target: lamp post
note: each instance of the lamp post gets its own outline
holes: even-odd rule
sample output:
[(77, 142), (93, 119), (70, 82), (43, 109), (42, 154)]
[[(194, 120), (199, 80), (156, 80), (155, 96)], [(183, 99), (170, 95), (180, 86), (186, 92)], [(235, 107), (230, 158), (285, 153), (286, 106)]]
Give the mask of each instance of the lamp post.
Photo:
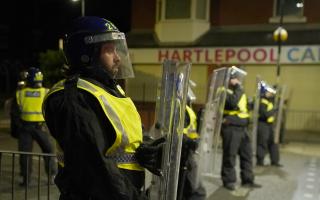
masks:
[[(82, 17), (85, 16), (85, 0), (80, 0), (82, 2), (81, 3), (81, 15)], [(73, 0), (71, 1), (76, 2), (80, 1), (78, 0)]]
[(278, 46), (278, 50), (277, 65), (277, 77), (276, 84), (278, 85), (280, 81), (280, 66), (281, 50), (282, 42), (286, 41), (288, 37), (288, 34), (286, 30), (282, 27), (283, 23), (283, 18), (284, 12), (283, 14), (285, 0), (280, 0), (280, 19), (279, 26), (273, 33), (273, 37), (274, 41), (276, 41)]
[(282, 42), (286, 41), (288, 37), (288, 34), (286, 30), (282, 27), (283, 23), (283, 18), (284, 12), (283, 14), (284, 8), (285, 0), (279, 0), (280, 2), (280, 20), (278, 28), (273, 32), (273, 40), (277, 42), (278, 46), (277, 68), (277, 81), (276, 79), (277, 94), (275, 98), (274, 104), (278, 109), (277, 113), (275, 116), (274, 137), (274, 142), (277, 146), (279, 142), (280, 132), (280, 127), (282, 119), (283, 105), (284, 100), (283, 95), (284, 95), (284, 91), (280, 86), (280, 68), (281, 50)]

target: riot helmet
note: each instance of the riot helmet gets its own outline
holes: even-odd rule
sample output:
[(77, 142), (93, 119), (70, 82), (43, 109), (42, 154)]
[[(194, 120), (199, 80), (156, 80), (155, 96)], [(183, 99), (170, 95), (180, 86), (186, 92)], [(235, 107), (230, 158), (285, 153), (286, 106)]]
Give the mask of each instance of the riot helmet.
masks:
[(244, 78), (247, 74), (248, 73), (243, 70), (235, 66), (233, 66), (229, 68), (230, 77), (229, 86), (231, 88), (235, 87), (235, 86), (239, 85), (241, 86), (243, 82)]
[(230, 79), (237, 79), (241, 82), (242, 82), (244, 78), (247, 74), (247, 72), (240, 68), (235, 66), (232, 66), (230, 69)]
[(42, 72), (37, 68), (33, 67), (32, 67), (28, 69), (26, 74), (27, 86), (34, 87), (40, 87), (42, 86), (43, 76)]
[[(100, 67), (108, 73), (113, 78), (117, 79), (130, 78), (134, 76), (124, 33), (120, 32), (116, 26), (111, 22), (102, 18), (91, 16), (86, 16), (75, 19), (71, 29), (66, 35), (64, 41), (64, 51), (69, 69), (69, 73), (75, 73), (80, 72), (86, 68)], [(110, 62), (106, 62), (100, 52), (105, 52), (109, 54), (113, 56), (109, 58)]]
[(275, 95), (276, 94), (276, 90), (270, 85), (268, 84), (264, 81), (260, 81), (259, 86), (260, 84), (260, 95), (266, 97), (271, 97)]

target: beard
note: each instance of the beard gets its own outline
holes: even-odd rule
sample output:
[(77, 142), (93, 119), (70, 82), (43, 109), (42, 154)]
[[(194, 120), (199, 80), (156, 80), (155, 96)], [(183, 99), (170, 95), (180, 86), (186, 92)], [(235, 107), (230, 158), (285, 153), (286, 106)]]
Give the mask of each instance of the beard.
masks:
[(114, 65), (113, 65), (109, 71), (107, 67), (106, 71), (108, 71), (108, 72), (112, 78), (115, 78), (117, 75), (119, 71), (120, 66), (118, 64)]

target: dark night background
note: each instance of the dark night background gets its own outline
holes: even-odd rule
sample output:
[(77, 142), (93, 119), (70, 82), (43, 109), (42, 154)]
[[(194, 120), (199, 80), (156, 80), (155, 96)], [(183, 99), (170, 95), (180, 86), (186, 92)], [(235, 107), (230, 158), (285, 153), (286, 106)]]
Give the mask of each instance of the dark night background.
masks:
[[(6, 2), (2, 1), (0, 9), (0, 64), (4, 60), (10, 60), (10, 62), (14, 62), (18, 61), (27, 66), (33, 65), (37, 65), (37, 61), (39, 52), (43, 52), (49, 49), (58, 50), (58, 38), (62, 38), (72, 20), (81, 15), (81, 2), (73, 2), (70, 0), (7, 0)], [(97, 16), (105, 18), (113, 22), (121, 31), (126, 33), (130, 30), (131, 0), (85, 0), (85, 15), (90, 16)]]

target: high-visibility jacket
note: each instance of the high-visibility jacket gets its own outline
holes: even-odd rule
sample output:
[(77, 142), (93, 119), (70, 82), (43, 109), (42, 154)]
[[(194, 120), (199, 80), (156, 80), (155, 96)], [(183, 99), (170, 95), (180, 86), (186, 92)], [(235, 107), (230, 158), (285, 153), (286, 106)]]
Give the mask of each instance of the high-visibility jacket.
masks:
[[(267, 112), (269, 112), (273, 110), (273, 103), (265, 98), (261, 98), (261, 103), (266, 105), (267, 108)], [(269, 123), (273, 123), (275, 119), (276, 118), (272, 115), (268, 117), (267, 116), (266, 122)]]
[[(110, 158), (116, 161), (118, 168), (126, 169), (131, 170), (138, 170), (140, 171), (144, 169), (137, 163), (134, 155), (136, 150), (142, 141), (142, 128), (140, 116), (136, 109), (136, 108), (131, 99), (127, 97), (123, 98), (116, 97), (110, 94), (104, 89), (94, 84), (83, 79), (79, 79), (77, 83), (77, 88), (88, 92), (94, 96), (98, 100), (105, 115), (108, 119), (112, 125), (115, 131), (116, 135), (114, 143), (106, 150), (105, 155)], [(46, 98), (56, 92), (64, 89), (64, 84), (65, 80), (62, 80), (55, 85), (49, 92)], [(63, 166), (63, 160), (62, 152), (60, 152), (58, 158), (60, 158), (59, 161)], [(119, 91), (124, 94), (124, 93), (120, 86), (118, 86)]]
[(17, 90), (16, 95), (17, 103), (20, 109), (21, 114), (20, 116), (23, 121), (34, 122), (41, 122), (45, 121), (43, 117), (42, 110), (42, 104), (45, 96), (48, 91), (48, 89), (42, 87), (38, 88), (33, 88), (27, 87), (20, 90)]
[[(249, 115), (247, 105), (247, 98), (245, 94), (246, 93), (243, 93), (240, 98), (240, 100), (239, 100), (237, 105), (238, 109), (239, 110), (224, 110), (224, 115), (235, 115), (239, 117), (240, 118), (249, 118)], [(233, 94), (233, 91), (229, 89), (226, 91), (230, 94)]]
[(195, 113), (192, 108), (186, 105), (186, 109), (188, 116), (189, 114), (190, 121), (189, 119), (189, 124), (183, 129), (183, 133), (187, 135), (188, 137), (192, 139), (196, 139), (200, 137), (199, 136), (197, 132), (197, 117)]

